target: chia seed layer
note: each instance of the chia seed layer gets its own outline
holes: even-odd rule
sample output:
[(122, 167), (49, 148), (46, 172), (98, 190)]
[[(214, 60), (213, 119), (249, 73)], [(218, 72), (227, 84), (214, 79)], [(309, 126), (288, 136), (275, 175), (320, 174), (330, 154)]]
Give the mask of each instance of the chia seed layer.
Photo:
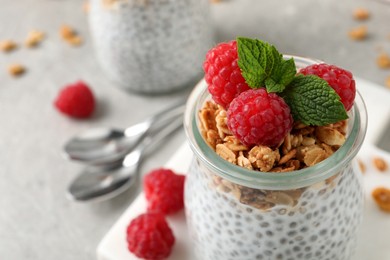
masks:
[[(304, 188), (296, 204), (292, 205), (277, 204), (265, 210), (260, 209), (241, 203), (238, 198), (231, 193), (219, 189), (214, 185), (215, 175), (207, 169), (195, 158), (192, 163), (186, 180), (185, 195), (186, 215), (191, 236), (194, 241), (194, 247), (197, 259), (208, 260), (230, 260), (266, 259), (291, 260), (297, 259), (336, 260), (350, 259), (354, 250), (356, 233), (361, 220), (361, 212), (363, 205), (363, 192), (355, 168), (356, 164), (350, 164), (344, 169), (333, 177), (325, 181)], [(253, 193), (260, 191), (253, 188)]]
[(201, 65), (206, 52), (212, 43), (212, 34), (209, 19), (209, 0), (164, 0), (142, 1), (137, 0), (121, 1), (116, 1), (108, 5), (102, 0), (91, 0), (90, 25), (98, 58), (104, 70), (110, 78), (121, 86), (130, 90), (150, 94), (168, 92), (184, 87), (191, 82), (199, 78), (201, 71)]

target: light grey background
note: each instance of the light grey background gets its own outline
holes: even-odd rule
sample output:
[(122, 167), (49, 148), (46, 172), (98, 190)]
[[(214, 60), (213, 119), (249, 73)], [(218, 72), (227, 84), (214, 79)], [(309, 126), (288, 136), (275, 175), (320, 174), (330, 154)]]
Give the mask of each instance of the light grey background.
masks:
[[(39, 48), (32, 50), (22, 48), (10, 54), (0, 54), (0, 259), (14, 260), (43, 259), (94, 259), (96, 245), (132, 200), (138, 191), (128, 192), (113, 200), (97, 204), (79, 204), (66, 200), (65, 193), (68, 184), (82, 167), (66, 161), (61, 154), (61, 147), (66, 140), (78, 132), (93, 126), (110, 126), (123, 127), (139, 121), (170, 103), (188, 96), (189, 89), (175, 94), (156, 97), (148, 97), (127, 93), (115, 87), (103, 74), (96, 61), (89, 36), (86, 15), (82, 10), (82, 1), (70, 0), (0, 0), (0, 40), (9, 38), (21, 42), (32, 28), (40, 29), (47, 33), (47, 38)], [(375, 61), (381, 47), (390, 53), (390, 6), (370, 0), (328, 0), (324, 1), (302, 0), (267, 0), (232, 0), (212, 5), (212, 13), (218, 41), (231, 39), (239, 35), (257, 37), (273, 43), (284, 53), (318, 58), (349, 69), (357, 76), (383, 85), (386, 77), (390, 75), (390, 71), (377, 68)], [(82, 79), (91, 85), (98, 99), (98, 111), (91, 120), (73, 120), (63, 116), (53, 109), (53, 101), (61, 86)], [(142, 173), (163, 165), (185, 139), (182, 131), (142, 166)], [(58, 29), (64, 23), (75, 26), (85, 40), (85, 44), (78, 48), (71, 48), (59, 38)], [(347, 34), (350, 29), (361, 24), (367, 24), (370, 38), (361, 42), (351, 41)], [(13, 62), (19, 62), (27, 66), (28, 72), (22, 78), (14, 79), (7, 74), (6, 66)], [(372, 13), (371, 20), (364, 22), (352, 20), (352, 10), (360, 6), (367, 7)]]

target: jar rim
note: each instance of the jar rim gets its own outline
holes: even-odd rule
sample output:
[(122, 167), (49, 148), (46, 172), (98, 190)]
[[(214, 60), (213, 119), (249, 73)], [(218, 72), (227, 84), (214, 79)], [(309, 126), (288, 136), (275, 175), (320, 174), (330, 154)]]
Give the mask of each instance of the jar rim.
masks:
[[(198, 111), (200, 108), (200, 101), (210, 99), (210, 95), (207, 90), (207, 84), (203, 78), (195, 87), (188, 99), (186, 107), (184, 122), (186, 136), (195, 155), (213, 172), (233, 182), (247, 187), (273, 190), (290, 189), (305, 187), (326, 179), (336, 174), (348, 163), (355, 157), (363, 142), (367, 128), (367, 113), (365, 105), (360, 93), (356, 91), (355, 101), (352, 109), (348, 112), (349, 116), (348, 122), (352, 122), (351, 131), (347, 137), (345, 143), (331, 156), (316, 165), (299, 170), (279, 173), (255, 171), (230, 163), (219, 156), (215, 152), (206, 142), (200, 133), (197, 122)], [(321, 61), (313, 59), (295, 56), (283, 55), (287, 58), (293, 57), (297, 67), (301, 67), (317, 63), (321, 63)]]

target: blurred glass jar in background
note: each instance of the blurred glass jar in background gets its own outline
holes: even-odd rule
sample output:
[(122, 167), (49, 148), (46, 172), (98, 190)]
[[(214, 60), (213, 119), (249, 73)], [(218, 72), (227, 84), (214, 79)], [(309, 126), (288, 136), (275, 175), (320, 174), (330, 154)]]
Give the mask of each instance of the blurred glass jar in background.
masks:
[(212, 27), (210, 23), (209, 0), (91, 0), (90, 14), (89, 18), (91, 33), (98, 59), (106, 75), (121, 87), (138, 93), (151, 94), (167, 93), (184, 88), (199, 79), (201, 75), (202, 63), (206, 53), (213, 43), (213, 36)]

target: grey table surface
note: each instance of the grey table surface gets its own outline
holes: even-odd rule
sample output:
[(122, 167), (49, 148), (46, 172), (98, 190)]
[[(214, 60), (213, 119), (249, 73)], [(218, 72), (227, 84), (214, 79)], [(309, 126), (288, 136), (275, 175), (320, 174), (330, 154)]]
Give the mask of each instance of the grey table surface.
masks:
[[(92, 204), (79, 204), (66, 199), (65, 192), (69, 183), (81, 169), (82, 165), (66, 162), (61, 153), (61, 147), (68, 138), (81, 131), (96, 126), (110, 126), (123, 127), (139, 121), (170, 103), (186, 97), (190, 89), (173, 94), (153, 97), (136, 95), (119, 89), (105, 77), (95, 59), (93, 48), (89, 36), (87, 18), (82, 9), (82, 1), (28, 0), (0, 0), (0, 40), (9, 38), (22, 42), (28, 31), (35, 28), (47, 32), (47, 38), (39, 48), (32, 50), (22, 48), (10, 54), (0, 54), (0, 259), (14, 260), (23, 259), (95, 259), (95, 250), (99, 241), (139, 192), (140, 188), (126, 192), (113, 200)], [(380, 49), (390, 52), (390, 6), (370, 0), (321, 1), (303, 0), (287, 1), (231, 0), (212, 5), (212, 13), (216, 34), (216, 42), (232, 39), (239, 35), (261, 38), (273, 43), (284, 53), (317, 58), (349, 69), (357, 76), (382, 85), (390, 72), (378, 68), (375, 61)], [(82, 78), (93, 87), (99, 103), (95, 116), (88, 120), (73, 120), (59, 114), (53, 107), (53, 101), (61, 87)], [(184, 133), (180, 132), (142, 165), (141, 173), (163, 165), (185, 139)], [(59, 38), (58, 29), (64, 23), (74, 26), (86, 41), (80, 48), (69, 47)], [(367, 40), (359, 42), (350, 40), (347, 34), (350, 29), (363, 24), (368, 25), (369, 35)], [(19, 62), (26, 65), (28, 72), (17, 80), (6, 73), (6, 66), (13, 62)], [(352, 19), (352, 10), (361, 6), (371, 10), (371, 19), (362, 23)]]

